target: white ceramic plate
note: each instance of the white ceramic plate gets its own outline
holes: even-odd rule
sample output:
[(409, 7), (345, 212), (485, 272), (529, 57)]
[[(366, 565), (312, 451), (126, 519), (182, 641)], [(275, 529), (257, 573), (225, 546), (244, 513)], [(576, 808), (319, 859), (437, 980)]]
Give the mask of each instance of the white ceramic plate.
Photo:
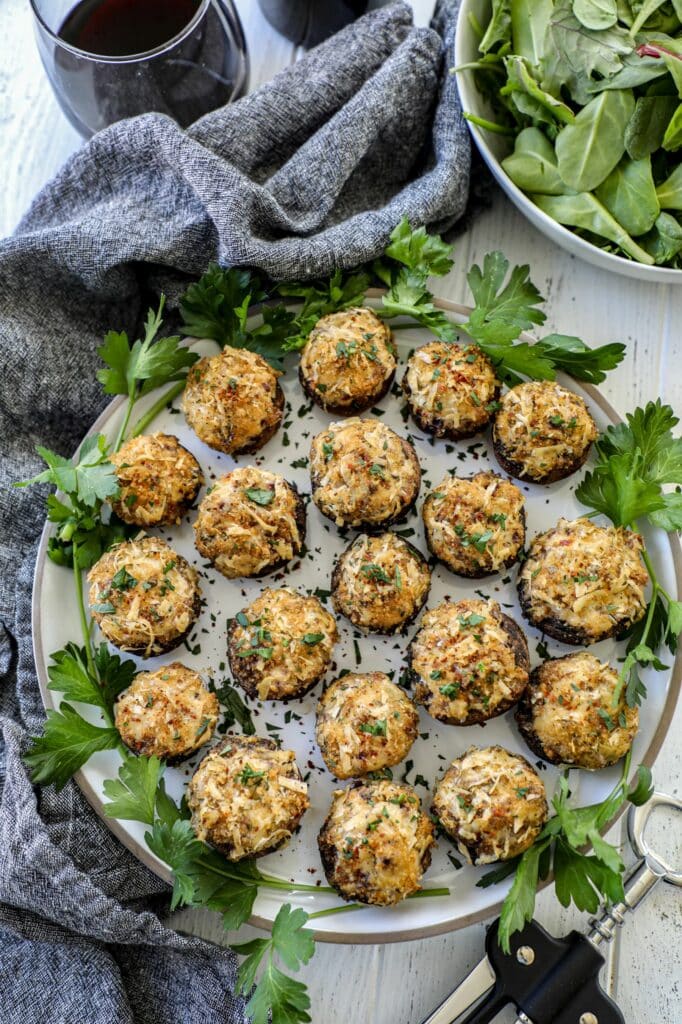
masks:
[[(468, 122), (468, 127), (481, 154), (497, 182), (518, 210), (541, 232), (562, 248), (598, 267), (630, 277), (660, 283), (682, 283), (682, 271), (671, 268), (645, 265), (606, 251), (592, 244), (557, 222), (542, 211), (515, 185), (502, 168), (500, 162), (511, 152), (512, 142), (508, 137), (493, 133)], [(458, 67), (478, 59), (478, 39), (469, 20), (469, 15), (473, 14), (480, 25), (487, 25), (491, 7), (490, 0), (463, 0), (459, 12), (455, 40), (454, 65)], [(487, 100), (476, 90), (473, 70), (466, 70), (456, 75), (463, 111), (491, 120), (495, 119)]]
[[(329, 589), (333, 559), (348, 543), (310, 502), (308, 506), (307, 554), (288, 571), (262, 580), (229, 581), (204, 564), (193, 546), (192, 512), (180, 526), (160, 533), (199, 570), (206, 603), (189, 643), (202, 649), (194, 655), (183, 647), (162, 657), (137, 663), (148, 670), (177, 659), (219, 682), (226, 677), (226, 622), (265, 587), (281, 582), (303, 590)], [(483, 890), (474, 885), (484, 870), (464, 867), (457, 871), (447, 858), (450, 843), (440, 840), (423, 886), (450, 886), (451, 896), (407, 901), (395, 908), (369, 908), (317, 919), (316, 934), (327, 941), (378, 942), (415, 938), (455, 929), (491, 915), (506, 893), (509, 882)], [(258, 861), (264, 871), (287, 880), (325, 884), (315, 839), (337, 784), (325, 769), (314, 739), (314, 713), (319, 687), (302, 699), (288, 704), (249, 702), (259, 735), (279, 735), (285, 748), (295, 749), (302, 773), (309, 773), (310, 808), (298, 833), (287, 847)], [(75, 597), (70, 574), (46, 558), (46, 546), (53, 526), (45, 524), (37, 561), (33, 605), (34, 652), (45, 707), (59, 706), (60, 696), (46, 688), (49, 653), (80, 637)], [(486, 435), (456, 444), (433, 440), (402, 419), (400, 401), (391, 393), (380, 404), (384, 422), (413, 440), (425, 476), (417, 510), (397, 529), (413, 528), (415, 546), (426, 552), (419, 511), (424, 494), (452, 469), (463, 475), (487, 468), (498, 469)], [(431, 787), (451, 760), (471, 745), (500, 744), (537, 762), (520, 738), (511, 712), (482, 726), (454, 727), (439, 724), (421, 711), (421, 734), (410, 753), (409, 782), (421, 776)], [(328, 424), (332, 417), (306, 402), (297, 379), (295, 356), (282, 382), (288, 405), (283, 429), (255, 456), (241, 457), (240, 464), (255, 463), (282, 474), (307, 495), (311, 486), (305, 465), (312, 437)], [(339, 620), (341, 638), (335, 656), (336, 669), (393, 671), (397, 680), (403, 666), (403, 654), (415, 626), (406, 637), (361, 637), (344, 618)], [(514, 583), (516, 572), (469, 582), (439, 566), (435, 568), (428, 607), (433, 607), (447, 595), (455, 600), (481, 593), (493, 597), (525, 628), (534, 664), (540, 634), (521, 619)], [(652, 762), (664, 737), (679, 690), (679, 663), (673, 673), (645, 673), (649, 693), (634, 750), (634, 762)], [(528, 537), (554, 525), (561, 514), (571, 519), (585, 511), (572, 494), (580, 476), (546, 487), (521, 484), (527, 499)], [(208, 482), (232, 469), (235, 461), (204, 446), (187, 426), (181, 413), (164, 411), (150, 428), (176, 434), (202, 465)], [(311, 911), (341, 904), (337, 897), (322, 893), (289, 894), (264, 890), (256, 902), (253, 922), (267, 927), (285, 900)], [(75, 778), (96, 812), (102, 816), (102, 782), (117, 775), (120, 758), (115, 750), (96, 754)], [(680, 545), (660, 531), (650, 531), (646, 541), (663, 585), (673, 594), (679, 593)], [(166, 880), (170, 877), (167, 867), (149, 852), (144, 842), (145, 825), (104, 818), (108, 826), (141, 861)], [(602, 800), (620, 775), (618, 768), (596, 773), (576, 773), (575, 792), (580, 803)], [(568, 383), (585, 397), (601, 430), (618, 418), (597, 392)], [(123, 402), (113, 401), (90, 430), (114, 437), (122, 414)], [(420, 329), (396, 332), (402, 364), (411, 349), (430, 339), (429, 332)], [(193, 762), (167, 771), (168, 788), (177, 799), (203, 749)], [(622, 655), (622, 647), (609, 640), (592, 649), (603, 660)], [(542, 763), (542, 777), (550, 795), (556, 782), (557, 770)], [(460, 323), (468, 311), (462, 307), (439, 302)], [(549, 642), (551, 654), (568, 654), (572, 648)], [(198, 342), (195, 347), (202, 353), (216, 352), (213, 342)], [(418, 783), (417, 791), (428, 809), (429, 789)], [(407, 769), (405, 763), (393, 770), (398, 779)], [(92, 708), (80, 708), (84, 715), (96, 715)]]

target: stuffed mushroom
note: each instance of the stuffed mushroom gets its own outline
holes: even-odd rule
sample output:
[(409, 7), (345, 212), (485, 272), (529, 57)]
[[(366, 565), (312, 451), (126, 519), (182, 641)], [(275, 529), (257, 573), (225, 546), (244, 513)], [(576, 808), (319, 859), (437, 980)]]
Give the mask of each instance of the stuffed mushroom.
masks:
[(528, 683), (530, 664), (527, 641), (519, 626), (493, 601), (463, 600), (456, 603), (447, 601), (425, 614), (407, 652), (407, 661), (412, 678), (416, 684), (414, 701), (423, 705), (432, 717), (451, 725), (469, 725), (482, 723), (505, 712), (520, 699)]
[(306, 783), (302, 779), (293, 751), (279, 749), (273, 740), (252, 736), (240, 736), (228, 734), (223, 741), (211, 750), (201, 761), (188, 785), (187, 802), (191, 815), (191, 824), (198, 839), (211, 845), (232, 861), (264, 855), (286, 844), (299, 825), (302, 817), (309, 806)]
[(275, 571), (301, 553), (305, 534), (305, 506), (295, 487), (276, 474), (252, 466), (234, 470), (216, 482), (201, 501), (194, 526), (196, 547), (201, 554), (212, 562), (216, 569), (228, 578), (259, 577)]
[(319, 320), (311, 332), (302, 353), (299, 368), (299, 376), (303, 389), (312, 400), (328, 412), (342, 415), (362, 412), (378, 402), (390, 388), (396, 370), (396, 354), (390, 329), (371, 309), (359, 307), (332, 313)]
[(563, 479), (578, 470), (586, 461), (591, 446), (598, 436), (598, 430), (584, 399), (553, 381), (532, 381), (517, 385), (505, 394), (495, 417), (492, 436), (494, 452), (502, 468), (512, 476), (522, 480), (537, 483), (548, 483)]
[(523, 495), (515, 485), (491, 472), (481, 472), (467, 478), (448, 476), (426, 496), (422, 509), (428, 547), (434, 556), (456, 574), (471, 578), (479, 578), (500, 572), (514, 563), (523, 549), (525, 538), (525, 513)]
[(498, 746), (483, 748), (471, 747), (451, 764), (436, 787), (432, 809), (444, 831), (454, 840), (462, 856), (472, 865), (483, 865), (512, 859), (527, 850), (537, 839), (548, 817), (548, 808), (544, 786), (538, 775), (525, 759)]
[(246, 693), (261, 700), (286, 700), (302, 696), (322, 678), (330, 665), (338, 633), (334, 616), (324, 608), (316, 597), (301, 594), (287, 587), (279, 589), (266, 589), (247, 607), (238, 613), (228, 626), (228, 657), (232, 675)]
[(420, 889), (422, 876), (430, 864), (432, 847), (434, 843), (434, 825), (422, 810), (418, 796), (411, 786), (386, 780), (358, 782), (346, 789), (335, 792), (332, 805), (318, 837), (318, 844), (327, 880), (344, 900), (384, 906), (394, 905)]
[(405, 692), (381, 672), (348, 673), (331, 684), (321, 697), (317, 707), (316, 737), (325, 763), (330, 772), (341, 780), (383, 770), (399, 763), (405, 758), (417, 736), (419, 715), (416, 708)]
[(109, 457), (115, 469), (120, 489), (119, 495), (112, 503), (112, 508), (123, 522), (141, 528), (179, 524), (192, 505), (203, 482), (202, 470), (194, 456), (172, 435), (158, 433), (133, 437)]
[(564, 657), (548, 660), (531, 672), (530, 683), (516, 710), (516, 719), (523, 737), (532, 751), (550, 763), (595, 770), (613, 765), (625, 755), (631, 747), (639, 725), (638, 707), (628, 707), (623, 692), (616, 706), (612, 703), (619, 673), (587, 652), (577, 652)]
[(646, 609), (645, 589), (649, 577), (641, 558), (643, 543), (639, 534), (621, 527), (599, 526), (586, 517), (568, 521), (562, 518), (554, 528), (534, 538), (520, 570), (517, 585), (522, 610), (527, 619), (544, 633), (566, 644), (588, 645), (613, 636), (619, 636), (643, 617)]
[(438, 437), (458, 440), (470, 437), (485, 429), (495, 410), (501, 387), (492, 363), (475, 344), (463, 345), (434, 340), (417, 349), (409, 358), (402, 385), (412, 417), (421, 429)]
[(341, 527), (361, 528), (374, 532), (403, 519), (415, 503), (420, 488), (421, 470), (413, 446), (377, 419), (363, 419), (355, 417), (345, 421), (333, 423), (314, 438), (311, 449), (310, 464), (313, 500), (321, 512)]
[(375, 536), (359, 535), (342, 554), (337, 561), (332, 575), (332, 598), (335, 609), (351, 621), (356, 627), (372, 632), (390, 634), (401, 630), (414, 619), (426, 601), (430, 587), (431, 575), (428, 564), (420, 552), (407, 541), (393, 533), (387, 532)]
[(122, 650), (148, 657), (166, 652), (178, 646), (189, 634), (200, 612), (201, 596), (196, 570), (164, 541), (154, 537), (143, 537), (116, 545), (104, 554), (88, 573), (90, 612), (107, 641)]
[(115, 706), (115, 725), (124, 743), (136, 754), (149, 757), (155, 756), (171, 764), (185, 759), (211, 739), (218, 720), (219, 706), (216, 696), (208, 690), (199, 674), (176, 661), (155, 671), (138, 673), (131, 684), (119, 697)]
[(246, 349), (236, 349), (227, 345), (219, 354), (201, 359), (189, 369), (182, 406), (187, 422), (201, 440), (213, 449), (232, 455), (254, 452), (263, 446), (278, 430), (283, 416), (284, 396), (278, 381), (278, 375), (261, 356)]

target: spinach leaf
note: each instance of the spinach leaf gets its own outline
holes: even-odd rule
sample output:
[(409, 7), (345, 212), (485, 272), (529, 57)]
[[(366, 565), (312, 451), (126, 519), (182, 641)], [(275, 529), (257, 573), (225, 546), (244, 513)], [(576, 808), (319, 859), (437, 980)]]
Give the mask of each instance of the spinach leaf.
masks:
[(573, 13), (571, 0), (558, 0), (549, 21), (545, 46), (544, 64), (546, 76), (542, 86), (558, 96), (562, 86), (567, 87), (574, 101), (583, 104), (589, 101), (590, 81), (595, 73), (603, 79), (609, 79), (622, 69), (624, 57), (634, 51), (634, 45), (628, 31), (618, 25), (608, 29), (596, 32), (583, 26)]
[(662, 144), (662, 148), (670, 152), (676, 151), (682, 147), (682, 104), (679, 104), (668, 125), (663, 138)]
[[(667, 0), (644, 0), (631, 26), (631, 34), (634, 36), (642, 30), (652, 17)], [(651, 29), (657, 26), (650, 25)]]
[(512, 49), (514, 53), (523, 57), (534, 67), (539, 67), (544, 55), (546, 32), (553, 6), (553, 0), (511, 0)]
[(653, 178), (650, 157), (646, 157), (640, 160), (630, 160), (626, 155), (595, 192), (596, 197), (629, 234), (635, 236), (643, 234), (651, 229), (660, 211)]
[(492, 0), (492, 16), (483, 38), (479, 44), (480, 53), (485, 54), (507, 42), (511, 43), (511, 0)]
[(625, 131), (625, 144), (628, 155), (635, 161), (651, 155), (660, 148), (668, 125), (677, 107), (677, 97), (669, 95), (649, 95), (640, 97), (636, 100), (635, 109)]
[(499, 91), (502, 96), (510, 96), (512, 101), (520, 112), (534, 119), (552, 124), (558, 121), (564, 124), (572, 124), (576, 118), (570, 107), (541, 88), (533, 76), (524, 58), (515, 55), (504, 57), (504, 64), (508, 77), (507, 84)]
[(586, 29), (601, 30), (609, 28), (617, 23), (617, 7), (616, 0), (573, 0), (573, 12), (575, 16)]
[(530, 127), (520, 132), (515, 141), (514, 151), (502, 161), (501, 166), (518, 187), (528, 192), (534, 192), (551, 195), (561, 195), (570, 191), (559, 175), (554, 148), (541, 130), (535, 127)]
[(634, 95), (630, 90), (615, 90), (602, 93), (590, 101), (578, 114), (574, 123), (565, 127), (558, 136), (556, 145), (559, 173), (568, 186), (579, 192), (588, 192), (597, 187), (617, 165), (625, 151), (624, 133), (635, 107)]
[(635, 260), (651, 266), (654, 262), (652, 257), (640, 247), (591, 192), (583, 192), (576, 195), (556, 196), (546, 196), (534, 193), (530, 197), (541, 210), (560, 223), (567, 226), (576, 227), (612, 241)]
[(653, 258), (656, 265), (661, 265), (671, 262), (682, 250), (682, 227), (672, 215), (661, 211), (652, 229), (643, 237), (639, 239), (639, 243)]
[(682, 210), (682, 164), (679, 164), (673, 171), (666, 180), (657, 187), (656, 192), (661, 209), (669, 209)]

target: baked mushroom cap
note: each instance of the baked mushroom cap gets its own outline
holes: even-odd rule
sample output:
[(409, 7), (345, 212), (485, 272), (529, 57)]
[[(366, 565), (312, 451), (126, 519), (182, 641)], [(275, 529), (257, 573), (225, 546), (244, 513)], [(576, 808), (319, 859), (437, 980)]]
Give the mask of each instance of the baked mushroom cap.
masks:
[(643, 617), (646, 607), (644, 592), (649, 576), (641, 561), (643, 542), (639, 534), (622, 527), (600, 526), (585, 517), (571, 521), (560, 519), (557, 526), (534, 538), (520, 570), (517, 585), (522, 610), (527, 619), (544, 633), (564, 643), (576, 645), (589, 645), (609, 637), (620, 635)]
[(396, 904), (420, 888), (422, 875), (429, 866), (434, 838), (434, 827), (428, 816), (422, 811), (418, 796), (411, 786), (386, 780), (358, 782), (346, 789), (335, 791), (331, 808), (319, 834), (318, 843), (327, 880), (345, 900), (385, 906)]
[(339, 637), (334, 616), (324, 608), (316, 597), (301, 594), (287, 587), (279, 589), (266, 589), (230, 622), (228, 628), (228, 655), (231, 672), (235, 679), (250, 696), (263, 700), (285, 700), (303, 695), (322, 678), (331, 663), (333, 648)]
[(426, 496), (422, 509), (428, 547), (432, 554), (456, 574), (471, 578), (479, 578), (499, 572), (513, 564), (518, 558), (525, 542), (525, 512), (523, 495), (515, 485), (493, 473), (485, 471), (467, 478), (448, 476)]
[(482, 723), (505, 712), (519, 700), (528, 683), (530, 664), (527, 641), (519, 626), (494, 601), (464, 600), (454, 603), (446, 602), (425, 613), (418, 630), (408, 648), (407, 659), (412, 677), (416, 684), (414, 700), (423, 705), (432, 717), (450, 725), (469, 725)]
[(528, 688), (516, 709), (516, 719), (523, 737), (533, 752), (549, 762), (588, 769), (600, 769), (614, 764), (628, 752), (638, 729), (639, 715), (637, 707), (628, 707), (623, 693), (617, 706), (613, 706), (614, 691), (618, 683), (618, 672), (587, 652), (577, 652), (561, 658), (548, 660), (533, 670)]
[(355, 417), (345, 421), (333, 423), (314, 438), (311, 449), (310, 464), (313, 500), (321, 512), (341, 527), (349, 526), (374, 531), (401, 520), (415, 503), (420, 488), (421, 470), (413, 446), (377, 419), (363, 419)]
[(200, 612), (201, 594), (196, 570), (164, 541), (153, 536), (117, 544), (104, 554), (88, 572), (90, 613), (106, 639), (116, 647), (146, 657), (163, 653), (177, 647), (188, 635)]
[(196, 548), (227, 578), (258, 577), (277, 570), (301, 552), (305, 535), (305, 506), (295, 487), (276, 474), (252, 466), (233, 470), (214, 484), (200, 503), (197, 518), (194, 524)]
[(509, 752), (499, 745), (483, 748), (470, 747), (461, 757), (454, 760), (436, 787), (432, 809), (442, 827), (454, 840), (460, 853), (474, 866), (512, 859), (534, 844), (547, 819), (548, 809), (544, 785), (536, 772), (523, 757)]
[(486, 428), (495, 408), (501, 386), (491, 362), (475, 344), (462, 345), (434, 340), (419, 348), (409, 358), (402, 385), (412, 417), (421, 429), (436, 436), (456, 440), (470, 437)]
[(203, 482), (203, 473), (196, 459), (173, 435), (158, 433), (133, 437), (109, 457), (115, 469), (120, 489), (119, 497), (110, 504), (122, 522), (143, 528), (147, 527), (178, 524), (192, 505)]
[(512, 476), (529, 482), (548, 483), (563, 479), (578, 470), (587, 459), (591, 445), (598, 436), (597, 427), (583, 399), (554, 381), (532, 381), (517, 385), (504, 395), (494, 419), (492, 438), (494, 451), (502, 468)]
[(421, 553), (410, 543), (394, 533), (386, 532), (375, 536), (360, 534), (339, 557), (332, 574), (332, 598), (335, 609), (359, 628), (373, 632), (389, 634), (400, 630), (413, 620), (427, 599), (431, 580), (430, 568)]
[(274, 741), (254, 736), (240, 736), (228, 734), (224, 740), (210, 751), (201, 761), (188, 785), (187, 801), (191, 814), (191, 822), (198, 839), (212, 845), (230, 860), (236, 861), (269, 853), (285, 844), (296, 829), (309, 804), (306, 783), (302, 781), (293, 751), (278, 749)]
[(278, 381), (278, 375), (260, 355), (245, 349), (237, 349), (227, 346), (218, 354), (200, 359), (189, 370), (182, 405), (187, 422), (203, 442), (216, 450), (233, 455), (254, 452), (263, 446), (278, 430), (283, 416), (284, 396)]
[(119, 697), (115, 706), (115, 723), (122, 740), (134, 753), (148, 757), (155, 756), (170, 763), (175, 763), (187, 757), (211, 739), (219, 717), (219, 705), (215, 694), (209, 692), (199, 674), (176, 661), (155, 671), (138, 673), (132, 683)]
[(299, 377), (304, 390), (313, 401), (327, 411), (338, 414), (357, 413), (368, 409), (386, 394), (394, 377), (396, 366), (396, 354), (390, 329), (370, 308), (356, 307), (330, 314), (319, 320), (311, 332), (302, 353), (299, 368)]
[(317, 707), (316, 737), (325, 763), (330, 772), (340, 779), (361, 776), (396, 765), (404, 759), (417, 736), (419, 716), (416, 708), (405, 692), (381, 672), (348, 673), (331, 684), (321, 697)]

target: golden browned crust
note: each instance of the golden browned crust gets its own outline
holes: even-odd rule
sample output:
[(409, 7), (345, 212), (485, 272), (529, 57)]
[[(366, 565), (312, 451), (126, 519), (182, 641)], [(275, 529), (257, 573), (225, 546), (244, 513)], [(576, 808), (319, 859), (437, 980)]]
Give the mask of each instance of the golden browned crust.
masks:
[(405, 692), (381, 672), (349, 673), (330, 684), (318, 702), (316, 725), (316, 737), (325, 763), (330, 772), (340, 779), (362, 776), (396, 765), (404, 759), (417, 736), (419, 716), (417, 710)]
[(316, 597), (301, 594), (287, 587), (276, 589), (266, 589), (228, 625), (228, 658), (232, 675), (248, 695), (261, 700), (287, 700), (303, 696), (324, 676), (330, 664), (338, 633), (334, 616), (324, 608)]
[(284, 397), (276, 373), (260, 355), (245, 349), (237, 349), (226, 346), (219, 354), (201, 359), (190, 368), (183, 397), (183, 410), (188, 423), (202, 441), (214, 449), (233, 455), (251, 453), (262, 447), (276, 432), (282, 420), (284, 405)]
[(357, 627), (372, 632), (391, 634), (404, 629), (417, 615), (427, 599), (431, 580), (429, 565), (419, 551), (406, 540), (389, 531), (375, 536), (359, 535), (339, 557), (332, 572), (332, 598), (335, 609), (346, 617)]
[(410, 356), (402, 383), (402, 389), (407, 399), (411, 414), (420, 429), (439, 437), (457, 440), (468, 438), (485, 429), (493, 414), (501, 388), (492, 363), (475, 344), (461, 345), (434, 340), (419, 348)]
[(133, 437), (109, 457), (116, 471), (120, 489), (119, 497), (112, 502), (112, 508), (123, 522), (143, 528), (154, 526), (179, 524), (194, 501), (203, 482), (203, 473), (196, 459), (173, 435), (158, 433)]
[(619, 636), (644, 615), (646, 608), (644, 593), (649, 576), (641, 561), (642, 540), (639, 534), (621, 527), (602, 527), (583, 517), (572, 521), (560, 519), (556, 527), (534, 538), (519, 572), (517, 586), (522, 610), (527, 619), (541, 631), (564, 643), (575, 645), (588, 645), (613, 636)]
[(631, 747), (638, 728), (639, 716), (637, 707), (628, 707), (623, 693), (614, 708), (613, 695), (618, 682), (617, 672), (587, 652), (577, 652), (562, 658), (550, 659), (532, 671), (528, 688), (518, 705), (515, 715), (520, 731), (531, 750), (550, 763), (595, 770), (610, 766), (622, 758)]
[(451, 725), (469, 725), (482, 723), (505, 712), (518, 701), (527, 686), (530, 667), (527, 640), (519, 627), (494, 601), (465, 600), (455, 603), (447, 601), (425, 614), (419, 628), (407, 650), (407, 662), (415, 686), (415, 701), (423, 705), (434, 718)]
[(353, 418), (332, 424), (312, 440), (310, 466), (313, 500), (321, 512), (341, 527), (349, 526), (375, 532), (403, 519), (416, 502), (421, 482), (421, 471), (414, 447), (377, 419)]
[(494, 419), (492, 436), (494, 452), (502, 468), (512, 476), (522, 480), (538, 483), (550, 483), (565, 478), (578, 470), (586, 461), (593, 441), (598, 437), (597, 427), (583, 399), (554, 381), (531, 381), (516, 386), (504, 395)]
[(196, 570), (164, 541), (154, 537), (144, 537), (116, 545), (104, 554), (88, 573), (90, 610), (92, 617), (108, 641), (121, 649), (145, 657), (161, 654), (178, 646), (189, 634), (200, 612), (201, 594)]
[(390, 388), (396, 369), (395, 349), (390, 329), (370, 308), (352, 308), (324, 316), (314, 327), (303, 350), (299, 367), (299, 379), (306, 394), (317, 404), (328, 412), (342, 415), (363, 412), (381, 399)]
[(426, 496), (422, 509), (428, 547), (432, 554), (456, 574), (470, 578), (480, 578), (503, 571), (517, 560), (524, 546), (526, 521), (523, 495), (515, 485), (491, 472), (485, 471), (466, 478), (448, 476)]
[(410, 786), (385, 780), (367, 782), (358, 782), (346, 789), (335, 792), (330, 810), (318, 837), (318, 846), (327, 879), (343, 899), (381, 906), (394, 905), (421, 888), (421, 877), (430, 864), (432, 847), (434, 843), (434, 827), (426, 814), (422, 811), (417, 793)]
[(279, 749), (274, 741), (256, 736), (240, 736), (228, 734), (223, 741), (211, 750), (200, 763), (188, 785), (187, 800), (193, 829), (200, 840), (209, 843), (231, 860), (236, 861), (272, 852), (288, 842), (309, 805), (306, 785), (302, 780), (293, 752)]
[(216, 482), (201, 501), (194, 526), (196, 547), (200, 553), (214, 564), (215, 568), (228, 578), (247, 577), (257, 578), (278, 570), (301, 552), (305, 536), (306, 519), (304, 502), (294, 486), (277, 474), (252, 467), (237, 468)]
[(498, 746), (483, 748), (471, 747), (449, 767), (436, 787), (432, 809), (442, 827), (454, 840), (460, 852), (470, 864), (480, 865), (509, 860), (521, 854), (535, 842), (547, 819), (548, 809), (544, 786), (538, 775), (525, 759)]

